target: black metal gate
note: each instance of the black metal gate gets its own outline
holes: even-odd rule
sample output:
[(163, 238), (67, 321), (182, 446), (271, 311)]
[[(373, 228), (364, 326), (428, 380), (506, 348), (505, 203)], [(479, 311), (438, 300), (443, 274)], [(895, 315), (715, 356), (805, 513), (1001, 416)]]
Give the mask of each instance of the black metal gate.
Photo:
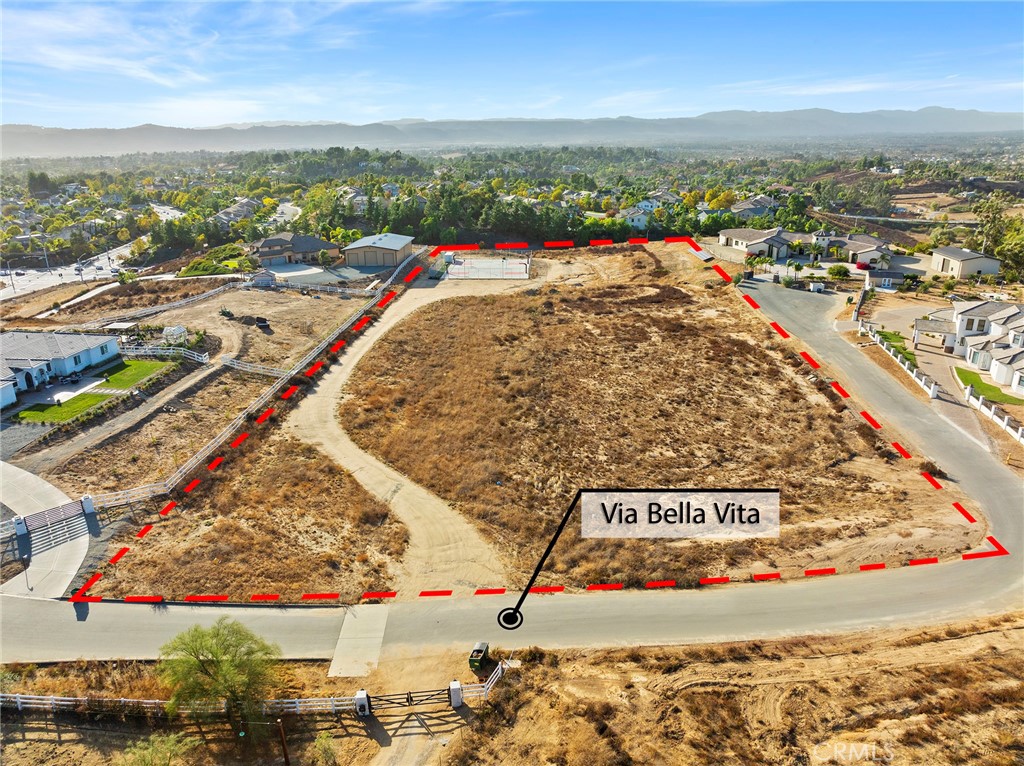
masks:
[(451, 701), (448, 688), (430, 691), (408, 692), (401, 694), (370, 695), (371, 710), (380, 710), (431, 705), (450, 705)]

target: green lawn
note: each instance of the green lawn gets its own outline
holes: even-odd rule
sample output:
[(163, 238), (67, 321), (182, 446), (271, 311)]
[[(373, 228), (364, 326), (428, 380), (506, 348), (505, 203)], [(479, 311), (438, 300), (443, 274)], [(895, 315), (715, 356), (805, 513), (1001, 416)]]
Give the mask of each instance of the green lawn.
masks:
[(17, 413), (16, 417), (27, 422), (51, 423), (67, 421), (100, 404), (111, 397), (107, 395), (84, 393), (76, 396), (60, 405), (47, 405), (41, 404), (33, 405)]
[(103, 375), (109, 375), (109, 381), (103, 385), (113, 388), (129, 389), (145, 378), (170, 364), (171, 363), (157, 360), (123, 360), (116, 365), (103, 371)]
[(975, 393), (984, 397), (987, 401), (1001, 404), (1018, 405), (1024, 405), (1024, 400), (1006, 394), (999, 388), (983, 381), (978, 373), (957, 367), (955, 371), (958, 377), (964, 385), (972, 385)]
[(890, 345), (894, 347), (898, 354), (916, 367), (917, 366), (916, 357), (914, 353), (906, 348), (906, 340), (900, 332), (884, 331), (877, 331), (878, 336)]

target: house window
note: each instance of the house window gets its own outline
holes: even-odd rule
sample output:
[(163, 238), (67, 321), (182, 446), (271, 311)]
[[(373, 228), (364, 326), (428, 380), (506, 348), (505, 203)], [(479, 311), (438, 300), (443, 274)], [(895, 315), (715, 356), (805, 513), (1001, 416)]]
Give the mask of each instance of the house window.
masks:
[(980, 331), (985, 330), (986, 320), (982, 319), (979, 319), (977, 325), (977, 330)]
[(46, 365), (46, 369), (48, 372), (52, 372), (52, 364), (51, 362), (47, 362)]
[(966, 330), (969, 331), (973, 331), (974, 327), (974, 319), (972, 318), (968, 318), (966, 324)]
[(77, 365), (81, 363), (81, 356), (76, 354), (73, 358), (73, 362), (76, 366)]
[(106, 354), (108, 350), (108, 344), (104, 344), (100, 346), (100, 351), (101, 355), (105, 355)]

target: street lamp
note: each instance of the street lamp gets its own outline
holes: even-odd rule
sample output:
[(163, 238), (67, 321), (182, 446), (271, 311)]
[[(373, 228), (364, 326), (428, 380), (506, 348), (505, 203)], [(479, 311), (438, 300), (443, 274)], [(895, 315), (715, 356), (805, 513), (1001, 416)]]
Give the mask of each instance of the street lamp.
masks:
[(26, 586), (29, 591), (32, 591), (33, 589), (29, 582), (28, 569), (30, 558), (28, 553), (22, 555), (21, 559), (22, 559), (26, 583)]

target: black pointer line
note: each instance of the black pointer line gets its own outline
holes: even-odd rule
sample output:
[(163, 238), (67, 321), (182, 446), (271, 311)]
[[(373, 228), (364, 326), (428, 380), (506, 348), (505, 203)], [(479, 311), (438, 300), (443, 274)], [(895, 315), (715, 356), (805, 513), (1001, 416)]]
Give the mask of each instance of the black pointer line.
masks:
[(507, 630), (514, 630), (521, 626), (523, 619), (521, 608), (535, 583), (547, 560), (569, 520), (582, 495), (582, 489), (577, 492), (564, 515), (548, 546), (539, 561), (530, 579), (521, 594), (515, 606), (501, 610), (498, 616), (498, 622), (501, 627)]

